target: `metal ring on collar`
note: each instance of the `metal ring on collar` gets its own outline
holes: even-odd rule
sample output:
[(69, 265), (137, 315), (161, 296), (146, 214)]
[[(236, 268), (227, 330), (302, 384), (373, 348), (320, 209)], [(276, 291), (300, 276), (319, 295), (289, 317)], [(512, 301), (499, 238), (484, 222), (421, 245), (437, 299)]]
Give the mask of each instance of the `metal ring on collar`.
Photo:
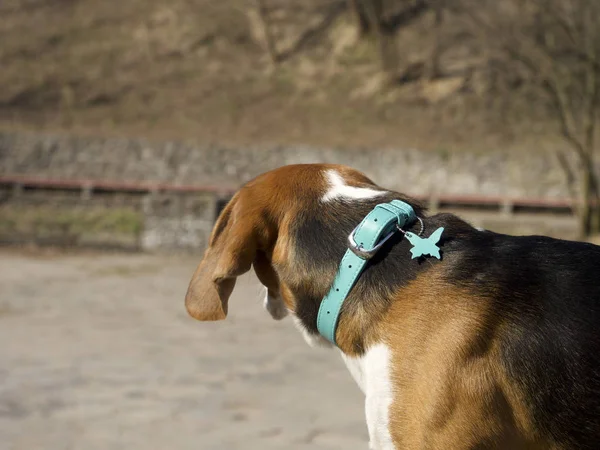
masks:
[(393, 230), (371, 249), (365, 249), (360, 245), (357, 244), (354, 238), (355, 233), (360, 225), (360, 223), (350, 234), (348, 237), (348, 247), (354, 254), (362, 259), (367, 260), (372, 258), (378, 251), (394, 234), (396, 230)]

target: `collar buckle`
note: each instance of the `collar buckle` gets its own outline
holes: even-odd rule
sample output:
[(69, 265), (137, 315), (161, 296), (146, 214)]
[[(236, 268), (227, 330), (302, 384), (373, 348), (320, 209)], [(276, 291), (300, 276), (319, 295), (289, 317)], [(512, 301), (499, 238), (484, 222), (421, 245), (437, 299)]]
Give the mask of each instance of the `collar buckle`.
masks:
[(360, 245), (356, 243), (354, 236), (360, 224), (350, 233), (347, 239), (348, 241), (348, 247), (355, 255), (364, 260), (368, 260), (372, 258), (378, 251), (395, 233), (395, 228), (390, 232), (373, 247), (370, 249), (365, 249)]

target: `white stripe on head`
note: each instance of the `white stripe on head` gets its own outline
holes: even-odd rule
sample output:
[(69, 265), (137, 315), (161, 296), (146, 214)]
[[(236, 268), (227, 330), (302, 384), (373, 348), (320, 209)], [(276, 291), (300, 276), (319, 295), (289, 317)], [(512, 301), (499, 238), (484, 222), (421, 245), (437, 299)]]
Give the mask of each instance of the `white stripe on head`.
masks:
[(387, 191), (374, 190), (376, 189), (349, 186), (345, 183), (343, 178), (335, 170), (331, 169), (326, 172), (326, 177), (330, 187), (321, 199), (324, 203), (332, 200), (341, 198), (348, 199), (363, 199), (372, 198), (384, 195)]

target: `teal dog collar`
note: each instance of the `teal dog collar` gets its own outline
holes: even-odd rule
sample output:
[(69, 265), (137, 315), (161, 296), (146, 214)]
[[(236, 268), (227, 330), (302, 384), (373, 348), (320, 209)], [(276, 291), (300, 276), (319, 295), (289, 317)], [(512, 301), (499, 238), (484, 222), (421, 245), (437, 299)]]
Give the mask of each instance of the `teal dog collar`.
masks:
[(414, 210), (408, 203), (397, 200), (377, 205), (352, 232), (348, 238), (348, 248), (340, 264), (331, 289), (323, 299), (320, 306), (317, 319), (317, 327), (320, 334), (334, 344), (338, 320), (342, 304), (355, 284), (370, 258), (374, 256), (384, 243), (392, 237), (398, 229), (417, 220)]

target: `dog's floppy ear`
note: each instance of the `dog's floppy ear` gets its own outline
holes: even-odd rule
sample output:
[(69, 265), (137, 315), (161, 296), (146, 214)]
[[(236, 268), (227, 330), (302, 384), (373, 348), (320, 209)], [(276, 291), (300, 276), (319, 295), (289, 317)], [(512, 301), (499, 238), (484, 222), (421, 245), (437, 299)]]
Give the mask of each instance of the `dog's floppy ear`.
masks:
[(185, 300), (186, 309), (191, 316), (198, 320), (207, 321), (221, 320), (226, 317), (228, 309), (228, 301), (236, 282), (237, 277), (250, 270), (257, 253), (258, 239), (260, 231), (260, 214), (256, 211), (242, 211), (241, 199), (238, 192), (229, 203), (218, 218), (211, 235), (209, 246), (193, 276), (189, 285)]

